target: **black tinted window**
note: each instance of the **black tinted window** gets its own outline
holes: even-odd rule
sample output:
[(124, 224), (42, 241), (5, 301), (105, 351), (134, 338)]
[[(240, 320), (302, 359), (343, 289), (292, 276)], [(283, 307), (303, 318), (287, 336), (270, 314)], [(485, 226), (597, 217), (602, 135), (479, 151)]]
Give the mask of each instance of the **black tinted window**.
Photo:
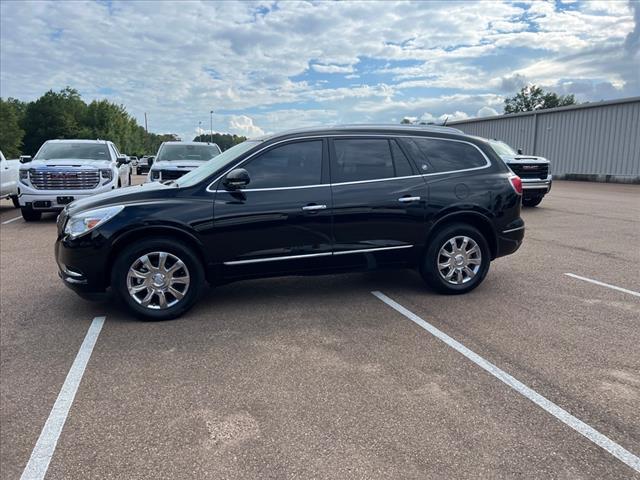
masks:
[(249, 189), (258, 188), (273, 188), (321, 184), (322, 154), (322, 140), (317, 141), (299, 142), (276, 147), (266, 152), (248, 163), (246, 168), (250, 176)]
[(390, 178), (394, 177), (394, 169), (388, 139), (346, 139), (344, 140), (335, 140), (334, 144), (336, 157), (333, 162), (331, 168), (332, 181), (335, 183)]
[(486, 160), (477, 148), (470, 144), (456, 141), (443, 140), (427, 138), (414, 138), (412, 139), (426, 158), (432, 168), (423, 173), (430, 173), (452, 171), (480, 167), (486, 165)]
[(392, 154), (395, 167), (395, 175), (398, 177), (409, 176), (414, 174), (413, 170), (409, 161), (400, 148), (395, 140), (390, 141), (391, 146)]

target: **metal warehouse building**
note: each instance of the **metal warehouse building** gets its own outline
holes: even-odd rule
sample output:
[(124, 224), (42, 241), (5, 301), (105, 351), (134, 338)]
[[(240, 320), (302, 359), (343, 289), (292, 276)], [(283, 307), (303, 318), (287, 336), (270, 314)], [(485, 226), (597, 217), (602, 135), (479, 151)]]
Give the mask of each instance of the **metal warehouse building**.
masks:
[(597, 102), (537, 111), (472, 119), (448, 123), (468, 134), (503, 140), (516, 149), (520, 148), (527, 154), (547, 157), (552, 163), (552, 173), (557, 178), (640, 183), (640, 96), (618, 100)]

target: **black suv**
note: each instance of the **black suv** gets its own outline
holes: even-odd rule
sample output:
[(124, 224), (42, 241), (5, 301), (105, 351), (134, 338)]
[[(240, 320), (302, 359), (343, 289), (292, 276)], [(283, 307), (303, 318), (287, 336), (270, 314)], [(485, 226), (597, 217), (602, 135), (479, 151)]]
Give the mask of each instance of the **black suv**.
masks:
[(219, 284), (245, 278), (298, 274), (314, 274), (393, 266), (417, 267), (429, 286), (442, 293), (465, 293), (479, 285), (487, 274), (491, 260), (517, 251), (524, 237), (524, 223), (520, 216), (522, 189), (520, 179), (511, 172), (486, 141), (447, 127), (345, 126), (292, 131), (242, 142), (177, 180), (127, 188), (73, 202), (59, 215), (56, 257), (64, 283), (87, 298), (110, 287), (135, 314), (150, 319), (171, 319), (187, 311), (196, 301), (205, 283)]

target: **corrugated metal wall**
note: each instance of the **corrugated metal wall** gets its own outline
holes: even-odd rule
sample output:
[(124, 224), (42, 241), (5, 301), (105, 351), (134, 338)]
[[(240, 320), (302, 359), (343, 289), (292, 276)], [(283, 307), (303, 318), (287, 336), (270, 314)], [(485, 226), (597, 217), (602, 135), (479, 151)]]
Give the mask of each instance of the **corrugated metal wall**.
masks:
[(635, 98), (540, 111), (528, 113), (453, 122), (449, 125), (474, 135), (503, 140), (515, 148), (522, 148), (524, 153), (546, 157), (551, 161), (554, 175), (580, 178), (597, 176), (599, 180), (614, 180), (640, 182), (640, 98)]

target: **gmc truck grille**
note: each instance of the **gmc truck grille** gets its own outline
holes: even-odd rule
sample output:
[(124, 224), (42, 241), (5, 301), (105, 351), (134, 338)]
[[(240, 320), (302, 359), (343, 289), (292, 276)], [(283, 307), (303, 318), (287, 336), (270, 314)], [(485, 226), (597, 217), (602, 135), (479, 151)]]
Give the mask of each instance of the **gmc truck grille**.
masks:
[(161, 170), (161, 179), (162, 181), (169, 180), (175, 180), (181, 177), (187, 173), (188, 173), (188, 170), (183, 171), (177, 170)]
[(100, 174), (98, 170), (30, 170), (30, 181), (34, 188), (42, 190), (87, 190), (96, 188), (100, 180)]
[(522, 179), (546, 179), (548, 175), (548, 164), (516, 164), (510, 163), (509, 167), (512, 171)]

